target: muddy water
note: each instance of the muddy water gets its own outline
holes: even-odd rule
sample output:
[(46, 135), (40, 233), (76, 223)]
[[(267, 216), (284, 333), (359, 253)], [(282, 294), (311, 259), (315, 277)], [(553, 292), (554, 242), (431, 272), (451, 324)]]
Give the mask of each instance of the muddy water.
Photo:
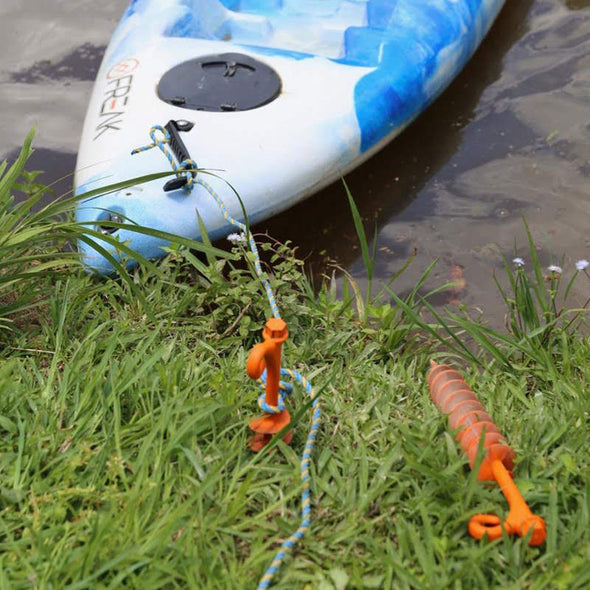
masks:
[[(346, 178), (371, 236), (376, 232), (376, 282), (387, 281), (413, 256), (411, 265), (392, 285), (400, 295), (408, 291), (434, 259), (439, 259), (426, 288), (455, 280), (457, 285), (438, 296), (438, 303), (463, 304), (475, 315), (480, 310), (494, 323), (501, 322), (503, 308), (493, 282), (493, 272), (501, 269), (501, 256), (521, 256), (528, 262), (523, 216), (530, 225), (542, 264), (559, 264), (569, 277), (575, 261), (590, 257), (590, 0), (509, 0), (488, 38), (460, 76), (436, 103), (391, 145)], [(38, 129), (32, 167), (47, 170), (43, 180), (50, 183), (71, 174), (89, 94), (106, 43), (127, 2), (123, 0), (2, 0), (0, 7), (0, 157), (13, 158), (22, 139), (34, 124)], [(325, 272), (331, 262), (347, 269), (362, 285), (367, 281), (342, 185), (337, 183), (299, 206), (256, 229), (294, 243), (316, 273)], [(582, 302), (590, 291), (590, 282), (579, 281), (574, 298)], [(57, 190), (67, 190), (70, 179), (64, 179)]]

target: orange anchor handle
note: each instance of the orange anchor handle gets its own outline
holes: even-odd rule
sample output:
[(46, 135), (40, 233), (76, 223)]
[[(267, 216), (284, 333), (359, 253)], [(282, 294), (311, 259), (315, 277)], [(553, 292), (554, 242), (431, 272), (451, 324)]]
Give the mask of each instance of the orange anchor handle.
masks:
[(259, 379), (265, 369), (267, 373), (266, 377), (265, 398), (266, 403), (273, 406), (277, 406), (280, 383), (280, 375), (282, 344), (288, 339), (288, 332), (286, 323), (281, 319), (273, 318), (268, 320), (263, 331), (263, 335), (264, 341), (254, 346), (249, 355), (246, 368), (248, 376), (253, 379)]
[[(282, 344), (288, 339), (288, 331), (286, 323), (280, 318), (271, 318), (267, 322), (263, 332), (264, 341), (254, 346), (250, 353), (247, 361), (246, 370), (249, 377), (253, 379), (259, 379), (266, 368), (265, 403), (270, 406), (277, 407), (279, 400)], [(267, 413), (263, 416), (250, 421), (249, 426), (257, 434), (250, 439), (249, 444), (250, 448), (257, 452), (269, 443), (273, 435), (279, 432), (291, 422), (290, 414), (286, 409), (276, 413)], [(289, 443), (293, 434), (289, 432), (284, 438), (285, 442)]]
[(539, 516), (533, 514), (506, 468), (501, 460), (497, 459), (492, 461), (491, 467), (495, 478), (510, 507), (509, 513), (503, 525), (497, 515), (490, 514), (477, 514), (470, 519), (468, 527), (470, 533), (474, 538), (481, 539), (486, 536), (491, 540), (501, 538), (504, 530), (509, 534), (515, 534), (521, 537), (525, 536), (532, 530), (529, 545), (536, 546), (543, 544), (546, 538), (546, 528), (544, 520)]

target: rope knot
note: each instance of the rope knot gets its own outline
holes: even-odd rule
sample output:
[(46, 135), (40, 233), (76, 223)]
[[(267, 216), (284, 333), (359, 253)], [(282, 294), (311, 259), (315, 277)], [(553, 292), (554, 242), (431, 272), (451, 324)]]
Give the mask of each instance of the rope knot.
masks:
[[(278, 414), (286, 409), (285, 401), (287, 396), (293, 392), (293, 385), (284, 381), (280, 381), (279, 386), (278, 402), (276, 407), (265, 402), (265, 393), (262, 393), (257, 400), (259, 408), (263, 411), (270, 414)], [(266, 383), (266, 370), (265, 370), (258, 381), (260, 387), (264, 390)], [(281, 373), (284, 373), (284, 369), (281, 369)]]
[(178, 169), (178, 176), (180, 177), (184, 176), (186, 179), (186, 183), (183, 187), (184, 192), (189, 192), (193, 189), (197, 176), (196, 167), (197, 169), (197, 164), (193, 160), (189, 159), (184, 159), (181, 163)]
[[(189, 194), (193, 189), (197, 175), (196, 169), (198, 165), (191, 159), (185, 159), (179, 165), (171, 151), (167, 146), (171, 143), (171, 136), (168, 130), (160, 125), (151, 126), (149, 135), (153, 143), (133, 149), (131, 154), (134, 155), (157, 147), (165, 155), (176, 175), (180, 179), (186, 179), (182, 189)], [(157, 133), (163, 134), (162, 138), (156, 136)]]

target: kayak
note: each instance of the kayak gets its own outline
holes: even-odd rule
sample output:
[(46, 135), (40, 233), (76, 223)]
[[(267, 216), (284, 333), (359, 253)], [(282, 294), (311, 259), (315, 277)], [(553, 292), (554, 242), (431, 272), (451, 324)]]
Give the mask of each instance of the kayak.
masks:
[[(102, 273), (113, 272), (110, 256), (119, 257), (113, 237), (144, 257), (152, 259), (164, 256), (169, 237), (136, 232), (136, 225), (199, 240), (202, 226), (213, 241), (235, 231), (228, 221), (228, 215), (241, 222), (258, 223), (290, 207), (346, 174), (388, 143), (404, 129), (447, 87), (474, 53), (503, 6), (503, 0), (132, 0), (112, 37), (97, 76), (83, 128), (75, 174), (75, 190), (80, 199), (76, 214), (77, 220), (98, 231), (92, 240), (79, 243), (84, 263), (90, 270)], [(152, 180), (84, 199), (86, 193), (121, 182), (180, 167), (184, 159), (186, 167), (207, 171), (198, 173), (226, 204), (226, 216), (202, 183), (186, 186), (192, 175)], [(156, 144), (167, 140), (168, 159)]]

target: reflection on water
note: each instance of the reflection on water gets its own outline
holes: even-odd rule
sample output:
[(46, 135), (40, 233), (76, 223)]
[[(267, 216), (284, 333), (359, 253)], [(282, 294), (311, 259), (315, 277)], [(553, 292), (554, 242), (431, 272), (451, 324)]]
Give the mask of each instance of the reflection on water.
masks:
[(15, 153), (30, 129), (37, 127), (35, 146), (53, 153), (51, 161), (44, 165), (38, 156), (34, 164), (48, 170), (43, 180), (52, 181), (72, 172), (83, 121), (93, 82), (104, 48), (126, 5), (128, 0), (61, 0), (57, 3), (43, 0), (0, 0), (0, 157)]
[[(377, 231), (377, 276), (386, 281), (416, 252), (409, 270), (393, 284), (399, 294), (409, 290), (434, 258), (440, 259), (428, 285), (433, 286), (459, 279), (459, 285), (438, 297), (440, 302), (484, 309), (486, 317), (498, 324), (503, 310), (491, 274), (502, 267), (501, 254), (511, 259), (515, 253), (527, 258), (523, 216), (531, 227), (542, 263), (560, 263), (570, 272), (576, 259), (590, 259), (589, 216), (590, 122), (590, 0), (523, 0), (507, 4), (487, 39), (455, 83), (405, 133), (346, 179), (366, 224), (367, 234)], [(39, 122), (38, 148), (32, 166), (47, 169), (45, 183), (71, 173), (86, 105), (103, 49), (126, 0), (108, 0), (99, 5), (89, 0), (67, 0), (54, 7), (40, 0), (33, 0), (39, 10), (25, 9), (15, 0), (10, 0), (0, 8), (0, 100), (3, 116), (0, 125), (0, 154), (12, 155), (31, 125)], [(348, 268), (362, 284), (364, 275), (355, 233), (342, 184), (338, 182), (300, 205), (255, 229), (295, 243), (316, 274), (324, 271), (328, 260)], [(28, 26), (28, 38), (14, 38), (15, 23)], [(62, 34), (46, 37), (52, 27)], [(10, 44), (13, 52), (2, 51)]]

